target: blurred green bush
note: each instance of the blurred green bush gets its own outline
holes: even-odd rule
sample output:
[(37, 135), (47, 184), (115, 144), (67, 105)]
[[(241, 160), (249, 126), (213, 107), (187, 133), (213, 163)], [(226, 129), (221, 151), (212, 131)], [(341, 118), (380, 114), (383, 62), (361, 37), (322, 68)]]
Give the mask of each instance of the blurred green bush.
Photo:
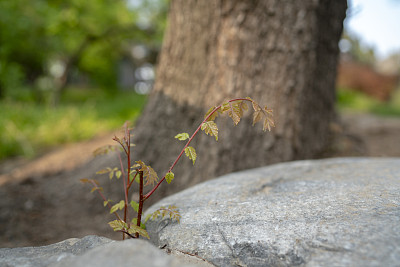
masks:
[(339, 110), (346, 111), (367, 112), (379, 115), (385, 116), (400, 117), (400, 89), (395, 90), (392, 95), (390, 101), (386, 103), (377, 100), (362, 93), (351, 90), (344, 88), (337, 88), (337, 106)]
[(134, 121), (140, 113), (145, 101), (146, 97), (132, 92), (121, 92), (111, 95), (101, 90), (89, 89), (83, 90), (73, 89), (69, 89), (64, 96), (61, 104), (57, 108), (53, 108), (30, 101), (5, 100), (0, 103), (0, 160), (14, 156), (19, 156), (32, 157), (45, 150), (56, 145), (88, 139), (105, 132), (118, 128), (127, 120)]

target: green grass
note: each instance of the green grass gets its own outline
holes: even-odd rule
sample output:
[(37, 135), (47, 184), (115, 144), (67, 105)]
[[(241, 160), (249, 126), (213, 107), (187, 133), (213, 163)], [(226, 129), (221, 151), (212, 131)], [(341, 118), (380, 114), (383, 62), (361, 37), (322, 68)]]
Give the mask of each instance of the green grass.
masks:
[(365, 112), (370, 113), (381, 116), (400, 117), (400, 89), (396, 90), (392, 96), (390, 101), (386, 103), (381, 102), (377, 100), (362, 93), (341, 88), (337, 89), (337, 105), (339, 110), (346, 111)]
[(66, 91), (58, 108), (51, 108), (45, 105), (39, 105), (31, 101), (11, 100), (10, 99), (0, 102), (0, 160), (14, 156), (19, 156), (32, 157), (49, 148), (62, 144), (89, 139), (104, 132), (119, 128), (127, 120), (135, 120), (140, 113), (145, 101), (145, 96), (138, 95), (132, 92), (120, 92), (115, 95), (109, 95), (101, 90), (77, 89), (71, 89)]

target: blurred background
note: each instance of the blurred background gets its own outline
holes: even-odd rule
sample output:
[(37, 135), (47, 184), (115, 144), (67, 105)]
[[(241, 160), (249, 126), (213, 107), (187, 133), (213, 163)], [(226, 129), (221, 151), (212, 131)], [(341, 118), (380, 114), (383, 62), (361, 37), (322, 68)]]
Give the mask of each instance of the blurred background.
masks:
[(168, 6), (166, 0), (131, 0), (127, 1), (101, 0), (86, 1), (74, 0), (61, 1), (25, 0), (0, 0), (0, 160), (18, 156), (33, 157), (49, 148), (65, 143), (88, 139), (121, 126), (125, 120), (132, 119), (138, 115), (151, 88), (154, 78), (154, 67), (161, 45)]
[[(123, 1), (103, 0), (91, 1), (69, 0), (62, 1), (22, 0), (0, 0), (0, 162), (11, 157), (31, 158), (59, 145), (89, 139), (117, 128), (126, 120), (137, 118), (146, 100), (146, 96), (151, 90), (155, 75), (154, 69), (161, 46), (168, 8), (168, 0), (131, 0)], [(343, 37), (339, 44), (342, 53), (340, 62), (337, 86), (337, 105), (340, 110), (354, 110), (388, 116), (400, 116), (400, 94), (398, 90), (400, 67), (400, 1), (392, 0), (377, 1), (369, 0), (352, 0), (349, 4)]]

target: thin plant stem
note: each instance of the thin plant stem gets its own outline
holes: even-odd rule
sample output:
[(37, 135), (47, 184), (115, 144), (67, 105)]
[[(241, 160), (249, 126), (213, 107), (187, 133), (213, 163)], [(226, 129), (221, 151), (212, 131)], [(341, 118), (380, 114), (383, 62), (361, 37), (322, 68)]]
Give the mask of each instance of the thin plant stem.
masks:
[[(122, 159), (120, 153), (118, 153), (118, 157), (120, 162), (122, 175), (123, 179), (124, 191), (125, 198), (124, 213), (124, 222), (128, 221), (127, 220), (128, 214), (128, 206), (127, 208), (128, 202), (128, 192), (127, 188), (125, 172), (124, 173)], [(122, 238), (125, 239), (125, 236)]]
[[(139, 204), (138, 211), (137, 222), (137, 226), (140, 227), (141, 223), (141, 219), (143, 208), (144, 199), (143, 192), (143, 171), (139, 171), (140, 186), (139, 187)], [(135, 236), (138, 237), (139, 237), (139, 233), (136, 233)]]

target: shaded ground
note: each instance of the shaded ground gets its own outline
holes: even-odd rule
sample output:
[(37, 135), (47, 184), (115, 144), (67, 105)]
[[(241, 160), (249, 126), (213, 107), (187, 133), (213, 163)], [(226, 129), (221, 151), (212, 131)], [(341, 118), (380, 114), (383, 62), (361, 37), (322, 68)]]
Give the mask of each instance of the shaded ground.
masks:
[[(104, 216), (107, 212), (96, 194), (89, 194), (90, 188), (79, 183), (80, 178), (91, 177), (98, 170), (91, 160), (93, 150), (103, 145), (111, 143), (112, 133), (94, 140), (68, 146), (51, 152), (31, 161), (16, 160), (0, 163), (0, 247), (8, 247), (45, 245), (73, 237), (82, 237), (89, 234), (96, 234), (116, 239), (120, 238), (120, 234), (114, 233), (106, 223), (115, 218), (108, 216)], [(347, 114), (342, 116), (340, 123), (331, 126), (336, 135), (332, 140), (332, 148), (324, 153), (322, 157), (355, 156), (390, 157), (400, 157), (400, 119), (383, 118), (362, 114)], [(116, 200), (121, 199), (119, 186), (110, 182), (106, 177), (102, 177), (102, 186)], [(111, 155), (101, 158), (104, 167), (109, 166), (111, 162), (115, 162)]]

